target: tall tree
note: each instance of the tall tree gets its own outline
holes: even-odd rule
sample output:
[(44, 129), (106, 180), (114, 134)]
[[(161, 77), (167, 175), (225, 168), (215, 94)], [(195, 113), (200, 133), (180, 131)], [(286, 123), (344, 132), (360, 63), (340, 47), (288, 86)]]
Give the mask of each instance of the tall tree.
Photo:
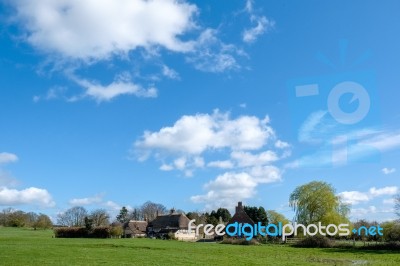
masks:
[(129, 221), (129, 214), (128, 209), (124, 206), (123, 206), (120, 211), (121, 212), (117, 215), (116, 219), (121, 223), (124, 223)]
[(249, 217), (256, 223), (260, 222), (264, 225), (268, 224), (268, 219), (267, 214), (265, 210), (262, 206), (258, 207), (244, 206), (244, 210)]
[(339, 197), (335, 195), (335, 189), (328, 183), (320, 181), (314, 181), (298, 187), (290, 194), (289, 204), (295, 212), (295, 221), (306, 225), (320, 222), (324, 224), (336, 224), (348, 221), (347, 214), (348, 216), (348, 206), (342, 203)]
[(76, 206), (69, 209), (63, 213), (59, 214), (57, 218), (57, 223), (64, 226), (69, 226), (80, 227), (85, 226), (85, 219), (88, 215), (88, 213), (86, 209), (80, 206)]

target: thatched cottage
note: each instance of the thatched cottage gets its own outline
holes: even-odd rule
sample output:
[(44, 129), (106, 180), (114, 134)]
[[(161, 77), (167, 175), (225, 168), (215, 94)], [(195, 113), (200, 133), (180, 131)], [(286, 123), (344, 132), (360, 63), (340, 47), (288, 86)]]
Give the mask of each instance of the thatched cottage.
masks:
[(159, 237), (164, 238), (168, 236), (172, 236), (179, 240), (196, 240), (195, 229), (190, 232), (188, 231), (188, 227), (190, 220), (185, 214), (181, 213), (176, 213), (173, 209), (169, 214), (165, 215), (158, 215), (154, 220), (150, 222), (147, 229), (149, 237)]

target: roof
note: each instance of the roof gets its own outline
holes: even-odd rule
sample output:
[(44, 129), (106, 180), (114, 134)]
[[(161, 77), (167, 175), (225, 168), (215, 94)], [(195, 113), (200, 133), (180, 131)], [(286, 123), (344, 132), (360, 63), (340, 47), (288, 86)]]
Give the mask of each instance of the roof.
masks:
[(169, 213), (171, 214), (157, 216), (149, 225), (149, 226), (153, 227), (154, 232), (158, 230), (156, 229), (187, 229), (190, 221), (190, 219), (185, 215), (181, 213)]
[(236, 211), (232, 218), (229, 220), (228, 224), (229, 224), (237, 222), (240, 224), (250, 224), (252, 225), (256, 223), (247, 215), (247, 214), (244, 210), (243, 205), (242, 207), (242, 202), (238, 202), (238, 206), (236, 207)]
[(147, 227), (148, 223), (147, 221), (140, 221), (130, 220), (129, 222), (125, 224), (125, 233), (138, 234), (145, 234), (146, 232)]

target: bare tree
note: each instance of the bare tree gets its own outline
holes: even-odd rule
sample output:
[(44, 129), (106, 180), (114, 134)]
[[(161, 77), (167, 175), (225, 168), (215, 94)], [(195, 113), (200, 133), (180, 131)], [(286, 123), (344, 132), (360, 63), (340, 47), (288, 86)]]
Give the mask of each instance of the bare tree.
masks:
[(85, 219), (88, 215), (88, 213), (86, 209), (82, 207), (78, 206), (77, 207), (73, 207), (69, 209), (63, 213), (60, 213), (57, 218), (57, 220), (58, 224), (66, 226), (73, 226), (80, 227), (85, 225)]
[(396, 197), (395, 195), (395, 211), (396, 215), (400, 217), (400, 195), (399, 193)]
[(161, 204), (150, 202), (152, 201), (146, 201), (141, 207), (141, 211), (144, 218), (149, 220), (150, 221), (154, 220), (157, 216), (158, 215), (165, 214), (167, 210), (165, 206)]
[(106, 210), (102, 209), (95, 209), (97, 210), (93, 210), (90, 214), (90, 220), (91, 218), (93, 222), (93, 226), (97, 227), (98, 226), (105, 226), (109, 225), (109, 216)]

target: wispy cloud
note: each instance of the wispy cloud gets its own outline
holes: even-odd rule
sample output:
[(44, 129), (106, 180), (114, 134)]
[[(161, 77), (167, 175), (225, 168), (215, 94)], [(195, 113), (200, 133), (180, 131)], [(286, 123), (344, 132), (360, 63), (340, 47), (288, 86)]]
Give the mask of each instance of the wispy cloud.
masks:
[(386, 176), (387, 175), (391, 174), (397, 171), (396, 170), (395, 168), (386, 168), (386, 167), (382, 169), (382, 174), (383, 172)]
[(252, 0), (247, 0), (246, 3), (245, 7), (245, 11), (249, 14), (250, 18), (250, 22), (251, 22), (253, 26), (244, 30), (242, 36), (243, 41), (247, 43), (252, 43), (256, 41), (258, 37), (262, 35), (269, 30), (275, 27), (275, 21), (269, 19), (265, 16), (263, 16), (257, 15), (254, 9), (254, 4)]
[(12, 153), (5, 152), (1, 152), (0, 155), (0, 165), (3, 164), (13, 163), (17, 161), (18, 161), (18, 156)]

